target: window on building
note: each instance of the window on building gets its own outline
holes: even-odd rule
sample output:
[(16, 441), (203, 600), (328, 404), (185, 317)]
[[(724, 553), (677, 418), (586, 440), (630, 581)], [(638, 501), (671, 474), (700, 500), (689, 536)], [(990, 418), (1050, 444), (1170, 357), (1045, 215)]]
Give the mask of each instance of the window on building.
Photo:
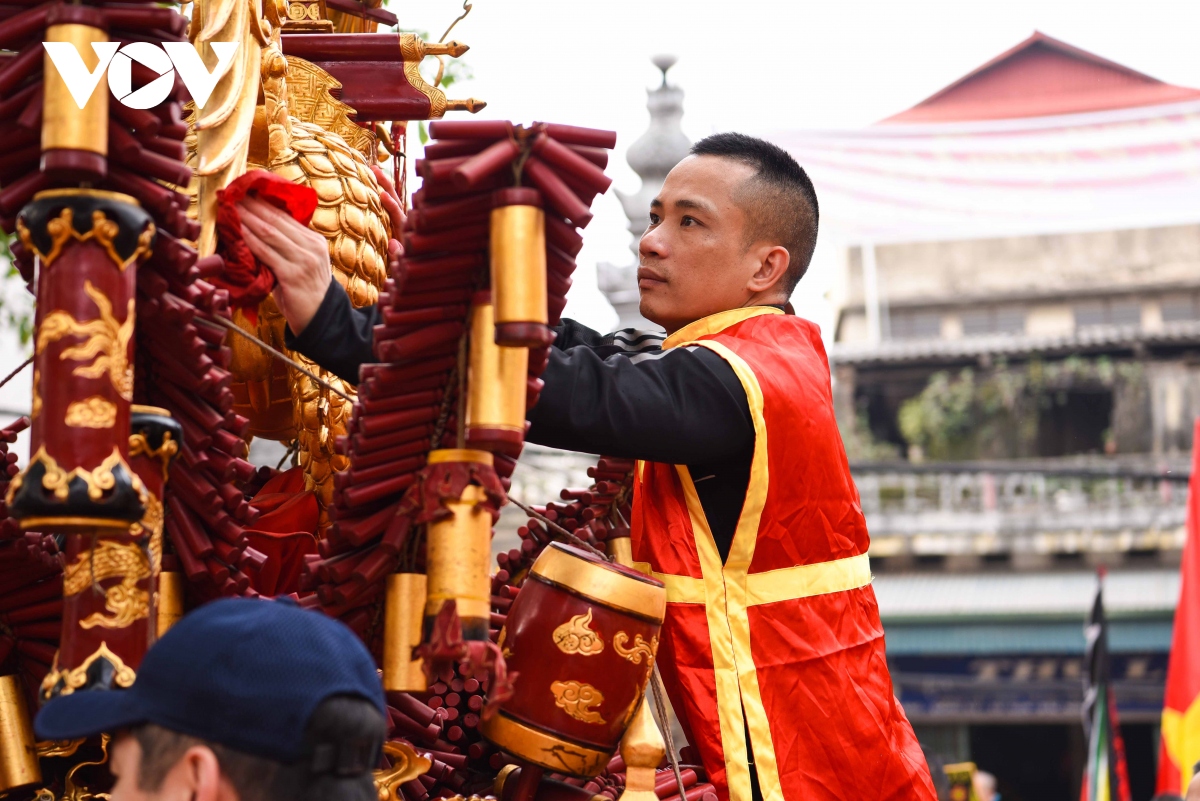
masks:
[(992, 332), (992, 311), (988, 309), (971, 309), (963, 312), (960, 316), (964, 335), (984, 335)]
[(1073, 308), (1076, 328), (1092, 326), (1109, 325), (1135, 326), (1141, 324), (1141, 301), (1134, 299), (1112, 299), (1080, 302), (1075, 304)]
[(1087, 454), (1104, 455), (1113, 422), (1113, 397), (1111, 389), (1100, 387), (1078, 387), (1059, 392), (1049, 407), (1042, 410), (1038, 417), (1037, 442), (1037, 457), (1054, 457)]
[(1106, 306), (1103, 301), (1077, 303), (1074, 308), (1075, 327), (1095, 326), (1107, 324)]
[(1141, 302), (1130, 300), (1111, 301), (1109, 308), (1110, 322), (1114, 325), (1141, 325)]
[(963, 333), (968, 336), (977, 335), (1000, 334), (1018, 334), (1024, 332), (1026, 313), (1024, 309), (1017, 307), (1001, 307), (999, 308), (981, 308), (965, 310), (960, 316)]
[(919, 339), (936, 338), (941, 335), (941, 314), (937, 312), (932, 312), (893, 310), (890, 316), (890, 336), (895, 339)]
[(1024, 309), (1008, 307), (995, 309), (995, 333), (1017, 334), (1025, 332), (1026, 314)]
[(1163, 322), (1189, 322), (1200, 318), (1200, 309), (1197, 304), (1197, 297), (1189, 294), (1163, 297), (1160, 304)]

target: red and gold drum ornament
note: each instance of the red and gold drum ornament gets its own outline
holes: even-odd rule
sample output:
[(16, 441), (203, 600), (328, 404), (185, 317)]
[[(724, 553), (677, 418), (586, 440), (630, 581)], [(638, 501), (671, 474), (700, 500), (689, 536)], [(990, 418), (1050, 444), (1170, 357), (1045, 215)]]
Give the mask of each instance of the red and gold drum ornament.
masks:
[(552, 542), (538, 558), (508, 613), (500, 643), (510, 671), (516, 672), (515, 693), (492, 718), (481, 725), (482, 734), (504, 750), (541, 767), (579, 777), (594, 777), (606, 767), (639, 705), (653, 667), (667, 597), (662, 582), (567, 545)]
[(540, 194), (532, 188), (508, 188), (494, 192), (490, 224), (491, 287), (495, 309), (495, 340), (497, 344), (509, 346), (540, 347), (549, 345), (555, 336), (548, 325), (545, 220)]

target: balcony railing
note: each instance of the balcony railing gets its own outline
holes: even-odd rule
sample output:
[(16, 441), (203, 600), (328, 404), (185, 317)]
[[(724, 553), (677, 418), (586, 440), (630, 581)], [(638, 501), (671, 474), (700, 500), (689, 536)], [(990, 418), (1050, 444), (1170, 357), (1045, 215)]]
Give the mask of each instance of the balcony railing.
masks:
[(856, 463), (852, 468), (873, 543), (872, 552), (877, 556), (1023, 553), (1060, 554), (1171, 551), (1182, 548), (1188, 475), (1182, 470), (1121, 464), (1054, 463), (1051, 459), (1032, 462), (913, 464)]

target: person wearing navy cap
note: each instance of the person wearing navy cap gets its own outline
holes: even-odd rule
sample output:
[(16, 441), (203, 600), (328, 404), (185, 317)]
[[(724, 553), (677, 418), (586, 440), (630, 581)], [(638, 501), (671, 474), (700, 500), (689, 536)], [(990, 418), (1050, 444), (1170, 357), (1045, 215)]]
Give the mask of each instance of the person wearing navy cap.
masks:
[(111, 801), (376, 801), (372, 770), (378, 766), (385, 733), (386, 705), (373, 659), (358, 638), (340, 622), (288, 602), (226, 598), (203, 606), (180, 621), (147, 652), (133, 685), (129, 690), (79, 692), (50, 700), (35, 718), (35, 733), (42, 740), (66, 740), (112, 732), (110, 767), (116, 779)]

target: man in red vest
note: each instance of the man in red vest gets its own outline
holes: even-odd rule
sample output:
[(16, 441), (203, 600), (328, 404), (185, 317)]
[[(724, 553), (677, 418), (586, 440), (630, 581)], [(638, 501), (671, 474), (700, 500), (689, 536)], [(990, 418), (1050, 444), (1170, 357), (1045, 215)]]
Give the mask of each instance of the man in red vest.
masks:
[[(621, 331), (604, 337), (567, 319), (558, 331), (527, 440), (559, 448), (637, 459), (632, 534), (634, 558), (667, 586), (668, 607), (657, 658), (672, 704), (723, 801), (792, 801), (936, 798), (922, 751), (892, 689), (868, 560), (869, 536), (834, 416), (828, 365), (818, 327), (789, 313), (788, 299), (806, 270), (816, 244), (818, 201), (808, 176), (784, 150), (741, 134), (718, 134), (698, 142), (665, 181), (640, 244), (641, 313), (667, 333)], [(303, 232), (283, 213), (250, 201), (242, 213), (250, 246), (278, 275), (291, 346), (353, 382), (360, 363), (371, 361), (370, 332), (375, 310), (353, 310), (337, 283), (329, 281), (324, 246), (302, 248)]]

